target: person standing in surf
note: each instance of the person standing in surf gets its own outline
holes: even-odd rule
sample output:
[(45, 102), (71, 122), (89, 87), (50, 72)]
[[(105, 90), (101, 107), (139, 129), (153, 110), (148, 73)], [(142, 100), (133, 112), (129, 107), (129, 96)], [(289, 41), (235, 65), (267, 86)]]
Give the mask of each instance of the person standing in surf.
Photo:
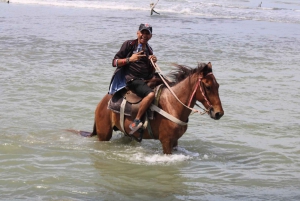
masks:
[(154, 4), (155, 3), (150, 3), (151, 15), (153, 15), (153, 12), (159, 15), (161, 14), (157, 12), (154, 10), (154, 9), (157, 4), (159, 0)]

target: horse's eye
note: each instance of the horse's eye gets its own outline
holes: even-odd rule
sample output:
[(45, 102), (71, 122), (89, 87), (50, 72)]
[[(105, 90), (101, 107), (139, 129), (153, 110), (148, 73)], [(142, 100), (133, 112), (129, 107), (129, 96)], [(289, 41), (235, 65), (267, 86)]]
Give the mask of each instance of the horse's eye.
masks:
[(212, 88), (209, 86), (204, 87), (207, 89), (205, 90), (209, 90), (208, 91)]

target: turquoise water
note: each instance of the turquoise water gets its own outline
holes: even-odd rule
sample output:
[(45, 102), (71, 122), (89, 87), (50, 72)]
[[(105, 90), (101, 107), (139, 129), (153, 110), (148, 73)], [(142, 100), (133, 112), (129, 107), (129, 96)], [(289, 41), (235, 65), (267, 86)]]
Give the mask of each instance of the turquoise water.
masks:
[[(300, 32), (299, 1), (263, 1), (262, 7), (257, 7), (260, 1), (188, 1), (160, 0), (155, 9), (162, 14), (149, 16), (149, 1), (56, 1), (12, 0), (10, 4), (0, 2), (0, 133), (0, 188), (1, 200), (218, 200), (299, 200), (300, 175), (299, 144), (299, 102), (300, 76), (299, 68)], [(153, 36), (150, 42), (158, 59), (158, 64), (165, 74), (170, 71), (173, 62), (194, 67), (200, 62), (212, 62), (214, 73), (220, 85), (220, 95), (226, 115), (218, 121), (195, 114), (191, 116), (187, 133), (179, 140), (179, 150), (171, 156), (163, 156), (160, 141), (147, 140), (137, 143), (116, 132), (110, 142), (98, 142), (96, 138), (82, 138), (63, 129), (92, 130), (95, 109), (98, 102), (107, 92), (110, 79), (114, 70), (111, 66), (111, 60), (125, 39), (135, 39), (138, 26), (141, 22), (149, 22), (153, 27)]]

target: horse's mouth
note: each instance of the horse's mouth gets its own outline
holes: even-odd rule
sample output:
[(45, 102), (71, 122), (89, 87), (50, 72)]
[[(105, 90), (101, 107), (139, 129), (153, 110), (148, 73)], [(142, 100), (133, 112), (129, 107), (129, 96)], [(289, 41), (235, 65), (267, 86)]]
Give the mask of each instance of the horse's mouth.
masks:
[(215, 112), (213, 108), (210, 108), (209, 113), (210, 117), (213, 119), (218, 120), (224, 115), (224, 111), (223, 110), (221, 111)]

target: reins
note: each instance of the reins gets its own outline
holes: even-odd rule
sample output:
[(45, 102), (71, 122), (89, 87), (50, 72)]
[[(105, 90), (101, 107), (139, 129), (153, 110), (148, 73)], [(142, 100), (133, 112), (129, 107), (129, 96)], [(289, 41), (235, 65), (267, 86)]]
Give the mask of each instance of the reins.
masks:
[[(212, 106), (208, 100), (203, 90), (203, 87), (201, 87), (201, 82), (203, 77), (201, 77), (199, 76), (198, 80), (199, 80), (195, 85), (194, 90), (190, 98), (188, 106), (190, 106), (190, 105), (195, 93), (196, 93), (198, 86), (199, 88), (199, 89), (206, 102), (209, 106), (211, 108)], [(205, 76), (211, 75), (213, 73), (209, 73)]]
[[(190, 104), (195, 94), (198, 87), (199, 85), (199, 89), (203, 96), (206, 101), (211, 108), (211, 105), (207, 98), (206, 97), (204, 93), (200, 84), (203, 77), (199, 77), (199, 82), (196, 83), (194, 90), (190, 98), (189, 104), (188, 106), (181, 102), (179, 99), (168, 84), (165, 79), (161, 74), (162, 71), (160, 69), (153, 61), (154, 60), (150, 59), (152, 64), (156, 71), (158, 71), (158, 74), (162, 80), (169, 90), (179, 103), (181, 103), (183, 106), (192, 111), (192, 115), (194, 113), (198, 113), (202, 115), (207, 113), (209, 110), (199, 107), (204, 111), (202, 112), (196, 109), (190, 107)], [(210, 73), (206, 75), (209, 75), (213, 73)]]

